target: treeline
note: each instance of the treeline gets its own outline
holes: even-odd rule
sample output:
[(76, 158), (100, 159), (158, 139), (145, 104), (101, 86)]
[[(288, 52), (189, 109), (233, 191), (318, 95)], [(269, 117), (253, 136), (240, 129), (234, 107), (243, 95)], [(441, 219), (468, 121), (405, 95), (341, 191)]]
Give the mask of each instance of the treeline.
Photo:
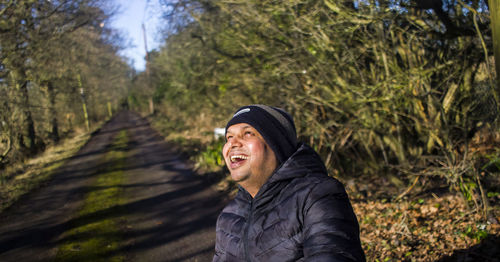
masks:
[(296, 0), (292, 1), (222, 0), (163, 0), (168, 28), (163, 48), (151, 54), (148, 69), (141, 77), (148, 80), (152, 88), (146, 89), (138, 84), (131, 98), (136, 109), (150, 110), (149, 97), (154, 103), (154, 110), (158, 116), (167, 118), (170, 124), (192, 137), (209, 136), (214, 127), (223, 127), (230, 116), (240, 105), (260, 103), (283, 107), (294, 115), (301, 139), (315, 147), (322, 154), (329, 169), (337, 176), (356, 176), (361, 175), (390, 176), (404, 186), (424, 177), (432, 177), (447, 181), (452, 188), (471, 195), (481, 203), (481, 181), (498, 160), (499, 151), (486, 139), (492, 139), (496, 129), (499, 91), (496, 87), (488, 2), (484, 0)]
[(120, 36), (106, 25), (114, 10), (109, 1), (85, 0), (24, 0), (18, 1), (0, 0), (0, 169), (8, 163), (12, 163), (42, 151), (47, 144), (57, 142), (77, 129), (84, 130), (96, 122), (104, 120), (112, 110), (116, 110), (121, 99), (125, 97), (132, 73), (126, 62), (118, 55)]

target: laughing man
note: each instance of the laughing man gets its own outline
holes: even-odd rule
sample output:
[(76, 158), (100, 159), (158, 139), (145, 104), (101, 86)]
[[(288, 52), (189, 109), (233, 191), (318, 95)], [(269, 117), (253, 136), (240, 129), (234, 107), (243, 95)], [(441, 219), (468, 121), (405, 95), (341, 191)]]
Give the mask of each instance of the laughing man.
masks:
[(226, 143), (223, 148), (223, 155), (233, 180), (239, 185), (239, 190), (234, 200), (227, 205), (220, 215), (217, 222), (215, 255), (212, 261), (366, 261), (360, 242), (358, 223), (343, 185), (337, 180), (327, 175), (327, 171), (318, 154), (310, 147), (297, 141), (296, 131), (292, 117), (281, 109), (263, 105), (251, 105), (240, 108), (229, 121), (226, 127)]

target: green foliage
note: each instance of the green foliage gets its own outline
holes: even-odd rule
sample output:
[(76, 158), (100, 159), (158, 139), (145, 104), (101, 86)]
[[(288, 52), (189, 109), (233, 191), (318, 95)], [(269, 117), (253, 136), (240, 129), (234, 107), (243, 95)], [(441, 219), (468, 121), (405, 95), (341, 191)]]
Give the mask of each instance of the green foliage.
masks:
[(468, 201), (472, 201), (474, 196), (474, 191), (478, 188), (477, 183), (476, 183), (469, 178), (468, 177), (464, 177), (466, 178), (464, 179), (458, 183), (459, 185), (459, 187), (462, 193)]
[(156, 103), (160, 103), (165, 96), (168, 91), (169, 91), (170, 87), (168, 84), (168, 82), (165, 82), (156, 89), (155, 90), (153, 96), (153, 101)]
[(224, 160), (222, 154), (222, 148), (225, 142), (223, 139), (217, 139), (208, 144), (196, 157), (196, 162), (198, 163), (198, 167), (200, 167), (206, 170), (221, 170), (219, 169), (225, 165)]
[(480, 241), (484, 239), (488, 236), (488, 232), (484, 229), (484, 226), (479, 225), (475, 230), (470, 224), (462, 234), (467, 237)]
[(490, 199), (491, 198), (496, 197), (500, 195), (500, 192), (488, 192), (487, 195)]
[(465, 177), (474, 178), (475, 159), (465, 150), (475, 133), (487, 123), (494, 123), (498, 113), (495, 87), (491, 85), (490, 51), (485, 54), (483, 48), (477, 44), (482, 38), (487, 46), (491, 46), (490, 39), (478, 37), (490, 34), (487, 4), (483, 1), (448, 1), (443, 5), (422, 5), (409, 1), (346, 1), (314, 0), (284, 1), (208, 1), (186, 0), (173, 2), (165, 0), (164, 4), (172, 8), (169, 25), (174, 25), (166, 36), (164, 44), (151, 61), (150, 79), (159, 114), (183, 125), (192, 136), (199, 137), (216, 127), (222, 127), (235, 109), (244, 104), (259, 103), (282, 107), (293, 114), (300, 138), (312, 146), (324, 157), (327, 167), (337, 174), (345, 176), (372, 175), (402, 176), (400, 174), (438, 176), (463, 193), (478, 191)]
[(499, 152), (497, 152), (493, 154), (488, 154), (484, 156), (489, 160), (488, 163), (483, 166), (482, 169), (485, 169), (491, 166), (497, 167), (495, 168), (498, 170), (500, 170), (500, 157)]

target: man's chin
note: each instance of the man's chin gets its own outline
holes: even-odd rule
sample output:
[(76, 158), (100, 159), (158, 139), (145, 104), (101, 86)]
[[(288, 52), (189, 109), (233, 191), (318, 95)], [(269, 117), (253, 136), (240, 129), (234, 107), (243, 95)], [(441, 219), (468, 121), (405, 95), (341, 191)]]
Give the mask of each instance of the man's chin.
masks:
[(231, 175), (232, 180), (237, 183), (243, 182), (248, 179), (249, 175), (250, 174), (242, 174), (239, 172), (232, 172)]

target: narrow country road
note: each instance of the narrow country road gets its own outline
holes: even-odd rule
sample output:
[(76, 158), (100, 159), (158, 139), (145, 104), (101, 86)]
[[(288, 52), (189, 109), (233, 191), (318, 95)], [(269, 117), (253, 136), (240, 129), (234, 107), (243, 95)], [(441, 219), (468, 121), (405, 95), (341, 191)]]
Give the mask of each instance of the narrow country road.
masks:
[(0, 261), (53, 261), (64, 238), (64, 232), (68, 232), (75, 225), (107, 218), (116, 212), (97, 212), (82, 219), (79, 214), (86, 196), (89, 192), (99, 189), (92, 186), (96, 176), (109, 164), (104, 160), (114, 138), (121, 130), (126, 130), (129, 137), (125, 165), (123, 169), (124, 182), (120, 186), (126, 203), (120, 203), (122, 238), (119, 251), (127, 261), (210, 261), (213, 254), (216, 217), (227, 201), (223, 195), (213, 190), (211, 184), (193, 173), (190, 165), (184, 160), (151, 128), (146, 120), (132, 112), (121, 112), (101, 128), (79, 152), (57, 171), (52, 180), (42, 187), (24, 197), (0, 215)]

